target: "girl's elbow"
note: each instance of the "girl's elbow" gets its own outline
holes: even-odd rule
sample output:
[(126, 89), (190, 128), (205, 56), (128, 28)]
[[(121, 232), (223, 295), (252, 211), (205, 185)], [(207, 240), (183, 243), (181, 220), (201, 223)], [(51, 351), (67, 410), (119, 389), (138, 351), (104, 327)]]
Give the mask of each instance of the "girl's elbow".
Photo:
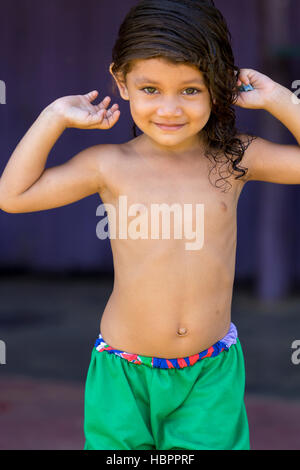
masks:
[(6, 200), (1, 200), (0, 198), (0, 209), (4, 212), (8, 213), (13, 214), (21, 213), (20, 208), (19, 208), (11, 202)]

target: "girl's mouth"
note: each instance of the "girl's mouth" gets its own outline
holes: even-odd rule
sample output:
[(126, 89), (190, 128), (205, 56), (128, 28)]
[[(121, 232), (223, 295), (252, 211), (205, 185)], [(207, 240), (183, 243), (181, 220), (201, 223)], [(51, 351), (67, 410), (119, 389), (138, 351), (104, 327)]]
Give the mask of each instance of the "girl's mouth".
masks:
[(171, 125), (155, 123), (155, 125), (159, 128), (164, 131), (176, 131), (180, 129), (186, 125), (184, 124), (180, 125), (172, 124)]

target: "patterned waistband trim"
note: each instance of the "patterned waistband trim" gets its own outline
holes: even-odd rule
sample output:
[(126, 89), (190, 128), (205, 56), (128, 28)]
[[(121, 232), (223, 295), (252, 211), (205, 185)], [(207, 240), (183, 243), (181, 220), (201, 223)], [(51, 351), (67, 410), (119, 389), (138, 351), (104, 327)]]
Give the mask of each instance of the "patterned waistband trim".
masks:
[(236, 343), (238, 335), (235, 325), (231, 323), (230, 329), (225, 337), (204, 351), (201, 352), (194, 355), (183, 358), (179, 358), (169, 359), (146, 356), (130, 353), (116, 349), (108, 345), (100, 334), (98, 339), (96, 340), (95, 347), (98, 352), (102, 352), (105, 351), (111, 354), (114, 354), (134, 364), (138, 365), (142, 364), (152, 368), (162, 368), (160, 369), (176, 368), (180, 369), (189, 366), (191, 366), (197, 362), (206, 358), (215, 357), (223, 351), (228, 351), (231, 346)]

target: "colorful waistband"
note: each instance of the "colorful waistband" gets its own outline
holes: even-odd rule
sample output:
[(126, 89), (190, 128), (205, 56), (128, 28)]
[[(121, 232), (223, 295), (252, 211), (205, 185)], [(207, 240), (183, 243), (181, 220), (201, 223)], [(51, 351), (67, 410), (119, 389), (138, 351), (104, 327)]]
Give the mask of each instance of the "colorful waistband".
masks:
[(182, 358), (167, 359), (134, 354), (115, 349), (108, 345), (104, 340), (101, 334), (99, 335), (99, 339), (96, 340), (95, 347), (98, 352), (102, 352), (105, 351), (111, 354), (114, 354), (134, 364), (143, 364), (149, 367), (166, 369), (171, 368), (178, 368), (178, 369), (190, 366), (203, 359), (218, 356), (223, 350), (228, 351), (231, 345), (235, 344), (238, 336), (237, 330), (234, 324), (231, 323), (230, 329), (224, 338), (220, 340), (212, 346), (204, 351), (188, 357)]

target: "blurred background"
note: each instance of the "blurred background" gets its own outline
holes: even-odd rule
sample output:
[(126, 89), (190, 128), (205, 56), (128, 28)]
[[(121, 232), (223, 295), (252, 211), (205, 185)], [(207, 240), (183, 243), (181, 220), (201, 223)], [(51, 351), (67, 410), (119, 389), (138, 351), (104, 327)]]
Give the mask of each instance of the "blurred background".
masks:
[[(84, 444), (83, 427), (84, 385), (92, 348), (98, 335), (100, 319), (113, 287), (113, 264), (109, 240), (101, 241), (96, 237), (96, 210), (101, 201), (97, 195), (68, 206), (44, 212), (25, 214), (8, 214), (0, 211), (0, 339), (6, 343), (6, 364), (0, 365), (0, 449), (82, 449)], [(249, 181), (243, 190), (238, 207), (238, 241), (232, 313), (244, 349), (246, 370), (246, 401), (253, 449), (300, 449), (300, 366), (292, 363), (292, 343), (300, 338), (300, 187)], [(34, 0), (1, 0), (0, 57), (0, 79), (6, 84), (6, 104), (0, 104), (0, 175), (16, 146), (43, 109), (58, 97), (98, 90), (101, 96), (112, 95), (109, 68), (112, 50), (120, 24), (136, 0), (54, 0), (50, 2)], [(215, 4), (225, 16), (232, 34), (232, 42), (237, 64), (240, 68), (254, 68), (269, 76), (292, 91), (294, 82), (300, 79), (300, 2), (296, 0), (215, 0)], [(110, 131), (86, 131), (67, 129), (49, 155), (47, 167), (62, 164), (83, 149), (101, 143), (122, 143), (133, 138), (132, 123), (127, 102), (115, 96), (122, 112), (121, 120)], [(266, 112), (236, 108), (239, 129), (279, 143), (297, 144), (287, 129)]]

